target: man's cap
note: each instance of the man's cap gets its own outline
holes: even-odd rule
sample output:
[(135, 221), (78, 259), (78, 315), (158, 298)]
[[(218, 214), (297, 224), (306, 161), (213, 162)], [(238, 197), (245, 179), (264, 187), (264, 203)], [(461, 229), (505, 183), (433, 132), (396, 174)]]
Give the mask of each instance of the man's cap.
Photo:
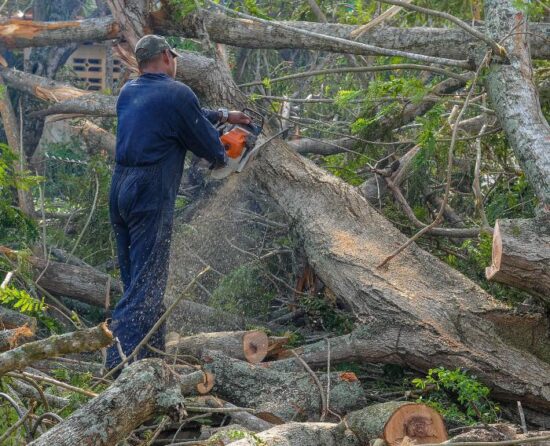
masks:
[(141, 38), (137, 43), (135, 49), (136, 60), (140, 63), (149, 59), (165, 50), (169, 50), (175, 58), (179, 56), (179, 54), (173, 50), (164, 37), (151, 34), (153, 35), (147, 35)]

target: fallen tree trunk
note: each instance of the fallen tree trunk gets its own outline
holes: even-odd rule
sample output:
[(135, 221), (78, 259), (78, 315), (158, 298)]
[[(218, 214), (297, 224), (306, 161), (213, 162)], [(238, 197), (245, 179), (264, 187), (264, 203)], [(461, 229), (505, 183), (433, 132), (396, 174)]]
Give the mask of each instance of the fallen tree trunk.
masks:
[[(77, 266), (69, 264), (46, 260), (33, 256), (29, 256), (25, 259), (33, 266), (35, 279), (39, 279), (36, 283), (52, 294), (67, 296), (95, 306), (105, 307), (106, 298), (107, 292), (118, 295), (122, 293), (122, 284), (119, 280), (97, 270), (91, 266), (87, 267)], [(15, 256), (16, 252), (4, 247), (0, 246), (0, 252), (10, 256)]]
[[(341, 48), (333, 43), (249, 21), (203, 10), (189, 15), (182, 21), (174, 20), (178, 15), (165, 8), (151, 14), (149, 32), (196, 38), (200, 36), (204, 28), (214, 42), (222, 43), (245, 48), (264, 48), (275, 49), (300, 48), (310, 50), (341, 52)], [(46, 22), (13, 19), (0, 22), (0, 46), (11, 49), (19, 48), (49, 46), (87, 41), (99, 41), (119, 38), (121, 27), (113, 17), (103, 17), (72, 21)], [(355, 39), (359, 42), (381, 47), (397, 49), (421, 54), (459, 59), (468, 59), (480, 45), (475, 37), (458, 28), (434, 28), (426, 27), (404, 28), (384, 26), (369, 30)], [(283, 23), (302, 29), (342, 38), (350, 38), (361, 26), (332, 23), (321, 23), (301, 21)], [(533, 32), (529, 36), (534, 58), (550, 59), (550, 52), (544, 38), (549, 32), (547, 23), (534, 22), (530, 24)]]
[(503, 283), (527, 291), (543, 300), (546, 304), (550, 304), (550, 216), (543, 216), (538, 218), (530, 219), (497, 220), (493, 236), (492, 263), (486, 270), (487, 279)]
[[(521, 398), (524, 404), (539, 408), (550, 407), (550, 388), (546, 382), (550, 367), (529, 354), (511, 347), (501, 339), (489, 317), (494, 311), (506, 311), (504, 307), (472, 282), (434, 257), (414, 246), (402, 253), (386, 269), (377, 267), (388, 254), (406, 241), (406, 237), (374, 211), (354, 189), (287, 149), (283, 143), (275, 142), (263, 149), (253, 167), (258, 181), (296, 223), (296, 230), (302, 235), (308, 260), (322, 280), (365, 326), (347, 337), (337, 338), (332, 349), (332, 360), (353, 358), (406, 365), (424, 371), (437, 364), (448, 368), (465, 367), (495, 389), (496, 396), (506, 399)], [(326, 363), (326, 342), (316, 344), (324, 353), (317, 363)], [(307, 355), (303, 357), (309, 365), (312, 358)], [(303, 203), (316, 203), (310, 207)]]
[[(275, 49), (298, 48), (313, 50), (351, 53), (373, 56), (375, 53), (362, 49), (344, 48), (336, 43), (244, 19), (230, 17), (224, 14), (211, 12), (203, 10), (190, 14), (180, 21), (173, 20), (174, 14), (168, 8), (151, 14), (152, 27), (155, 31), (163, 34), (197, 38), (206, 30), (212, 41), (244, 48), (264, 48)], [(479, 48), (480, 43), (475, 37), (460, 29), (419, 27), (407, 28), (385, 26), (369, 30), (356, 40), (360, 42), (380, 47), (402, 50), (426, 55), (456, 59), (469, 59)], [(347, 38), (360, 26), (300, 21), (282, 22), (300, 29), (336, 37)], [(529, 35), (534, 58), (550, 59), (550, 50), (545, 40), (549, 27), (548, 23), (533, 23), (533, 34)]]
[(205, 350), (217, 350), (232, 358), (243, 360), (256, 364), (260, 362), (266, 357), (268, 350), (268, 337), (264, 332), (258, 331), (241, 331), (239, 332), (224, 332), (202, 333), (192, 336), (187, 336), (183, 337), (174, 332), (170, 333), (167, 337), (166, 344), (166, 348), (169, 353), (176, 353), (189, 355), (199, 358)]
[[(216, 375), (214, 390), (218, 394), (238, 405), (255, 408), (258, 413), (264, 414), (263, 419), (288, 421), (293, 420), (319, 420), (323, 408), (322, 402), (328, 377), (326, 374), (319, 378), (323, 387), (319, 389), (312, 378), (306, 371), (300, 372), (288, 372), (274, 371), (259, 365), (254, 365), (228, 357), (219, 352), (211, 351), (204, 353), (202, 358), (206, 363), (205, 368)], [(330, 409), (337, 413), (344, 413), (363, 406), (365, 402), (365, 393), (356, 377), (338, 373), (330, 374), (331, 385), (330, 394)]]
[(178, 420), (185, 416), (184, 401), (183, 395), (194, 389), (205, 377), (201, 371), (182, 376), (175, 374), (163, 361), (156, 359), (145, 359), (134, 363), (122, 371), (121, 375), (109, 388), (75, 412), (68, 418), (54, 427), (30, 444), (34, 446), (61, 446), (90, 445), (105, 446), (114, 445), (126, 438), (130, 432), (155, 414), (163, 413), (168, 414)]
[(109, 346), (113, 340), (112, 334), (108, 329), (106, 324), (102, 323), (96, 327), (88, 329), (73, 332), (62, 335), (57, 335), (41, 340), (29, 343), (15, 349), (0, 354), (0, 375), (15, 369), (22, 369), (31, 364), (35, 361), (47, 358), (71, 353), (90, 352)]

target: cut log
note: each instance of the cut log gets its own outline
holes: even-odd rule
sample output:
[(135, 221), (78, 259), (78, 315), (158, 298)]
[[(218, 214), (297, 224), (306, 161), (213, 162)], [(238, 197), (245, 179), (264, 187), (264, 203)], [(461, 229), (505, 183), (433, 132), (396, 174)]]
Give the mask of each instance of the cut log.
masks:
[(392, 402), (376, 404), (346, 415), (342, 423), (355, 434), (362, 444), (368, 444), (378, 438), (383, 438), (389, 446), (399, 446), (406, 435), (415, 444), (438, 443), (446, 441), (448, 437), (442, 417), (433, 409), (425, 405), (412, 403)]
[[(319, 420), (322, 408), (321, 391), (326, 392), (327, 374), (318, 377), (324, 389), (319, 389), (310, 375), (306, 372), (283, 372), (270, 370), (259, 365), (254, 365), (228, 357), (219, 352), (209, 351), (203, 354), (203, 359), (206, 363), (205, 368), (215, 374), (216, 380), (214, 392), (240, 406), (256, 408), (256, 414), (262, 418), (275, 421), (306, 420)], [(345, 374), (335, 373), (330, 375), (330, 409), (337, 413), (345, 413), (365, 405), (365, 393), (356, 377), (349, 377)]]
[(66, 354), (94, 351), (109, 346), (113, 340), (112, 334), (108, 329), (106, 324), (102, 323), (96, 327), (89, 329), (77, 331), (58, 336), (54, 336), (41, 340), (29, 343), (15, 349), (0, 354), (0, 376), (8, 371), (16, 369), (22, 369), (29, 365), (34, 361)]
[(34, 336), (35, 330), (26, 325), (12, 329), (0, 331), (0, 352), (12, 349), (16, 347), (23, 342), (23, 338), (30, 338)]
[[(119, 280), (99, 271), (92, 267), (82, 267), (53, 261), (49, 261), (33, 256), (29, 256), (25, 258), (32, 265), (36, 278), (40, 277), (37, 284), (53, 294), (67, 296), (95, 306), (105, 307), (105, 302), (108, 283), (110, 295), (118, 295), (122, 293), (122, 284)], [(0, 246), (0, 252), (10, 256), (15, 256), (16, 252), (8, 248)]]
[(180, 374), (187, 375), (199, 370), (201, 370), (204, 374), (204, 380), (197, 384), (195, 390), (191, 395), (204, 395), (210, 392), (213, 387), (215, 382), (215, 378), (214, 374), (208, 371), (202, 370), (200, 366), (180, 365), (174, 365), (173, 367), (176, 372)]
[(228, 446), (256, 446), (260, 443), (264, 446), (339, 446), (359, 446), (360, 444), (355, 435), (348, 430), (344, 430), (340, 425), (329, 423), (302, 423), (290, 422), (273, 428), (263, 432), (258, 433), (253, 436), (249, 435), (242, 439), (229, 443)]
[(28, 326), (32, 331), (36, 331), (37, 325), (36, 318), (28, 316), (18, 312), (2, 306), (0, 306), (0, 329), (12, 329), (20, 327), (24, 325)]
[(268, 353), (268, 337), (263, 331), (241, 331), (239, 332), (225, 332), (203, 333), (192, 336), (181, 337), (178, 333), (172, 332), (167, 336), (166, 345), (168, 353), (179, 353), (193, 356), (199, 358), (204, 350), (217, 350), (232, 358), (243, 360), (256, 364), (262, 361)]
[(160, 359), (146, 359), (133, 363), (123, 370), (120, 376), (109, 388), (75, 412), (68, 418), (54, 427), (30, 444), (34, 446), (63, 446), (86, 445), (111, 446), (125, 439), (130, 432), (154, 415), (162, 413), (168, 414), (179, 421), (185, 413), (183, 396), (194, 389), (204, 378), (203, 373), (199, 371), (183, 376), (175, 373)]
[[(422, 404), (405, 404), (395, 411), (390, 417), (385, 424), (383, 432), (383, 438), (389, 446), (399, 446), (407, 437), (414, 444), (443, 443), (449, 438), (445, 427), (445, 423), (441, 415), (432, 408)], [(359, 431), (353, 431), (357, 435)]]
[(487, 279), (503, 283), (527, 291), (543, 300), (546, 304), (550, 304), (550, 215), (531, 219), (497, 220), (493, 236), (492, 259), (492, 265), (486, 269)]

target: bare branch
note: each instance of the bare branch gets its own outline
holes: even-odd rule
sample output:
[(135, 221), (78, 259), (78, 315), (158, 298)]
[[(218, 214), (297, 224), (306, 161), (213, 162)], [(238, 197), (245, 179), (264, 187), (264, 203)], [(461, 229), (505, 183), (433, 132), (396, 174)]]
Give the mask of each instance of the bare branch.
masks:
[[(361, 72), (372, 72), (408, 69), (433, 72), (465, 82), (467, 81), (467, 77), (461, 75), (438, 67), (414, 64), (394, 64), (392, 65), (383, 65), (363, 67), (349, 67), (320, 70), (315, 70), (269, 79), (269, 83), (273, 83), (278, 82), (302, 78), (311, 76), (346, 73)], [(248, 83), (237, 85), (240, 87), (247, 87), (257, 85), (262, 85), (264, 81), (254, 81)]]

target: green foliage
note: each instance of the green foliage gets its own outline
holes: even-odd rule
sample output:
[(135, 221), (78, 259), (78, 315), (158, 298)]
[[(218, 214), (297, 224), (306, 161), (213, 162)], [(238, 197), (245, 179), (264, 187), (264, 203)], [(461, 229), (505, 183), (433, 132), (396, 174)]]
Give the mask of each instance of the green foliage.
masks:
[(248, 14), (252, 15), (268, 20), (270, 19), (269, 15), (266, 14), (258, 5), (256, 0), (244, 0), (243, 3), (244, 8), (248, 13)]
[[(46, 148), (49, 155), (65, 159), (83, 161), (83, 163), (64, 162), (52, 159), (47, 161), (45, 165), (45, 203), (46, 211), (59, 214), (66, 215), (66, 219), (60, 220), (60, 224), (49, 226), (47, 235), (49, 244), (65, 249), (70, 252), (74, 247), (77, 239), (90, 215), (92, 215), (91, 221), (78, 244), (74, 254), (89, 263), (94, 264), (100, 263), (111, 259), (114, 253), (114, 243), (111, 227), (109, 222), (108, 201), (108, 194), (111, 176), (111, 167), (104, 158), (98, 155), (86, 160), (77, 139), (64, 143), (51, 144)], [(93, 208), (97, 180), (99, 184), (99, 189), (96, 206)]]
[(18, 160), (13, 151), (6, 144), (0, 144), (0, 244), (6, 244), (18, 248), (31, 243), (37, 238), (38, 234), (36, 223), (22, 212), (19, 208), (15, 206), (18, 189), (27, 190), (38, 184), (41, 178), (36, 176), (31, 175), (28, 171), (22, 172), (17, 172), (14, 167)]
[(418, 389), (426, 390), (430, 387), (434, 388), (426, 400), (422, 397), (418, 400), (432, 406), (442, 413), (447, 420), (460, 423), (473, 424), (480, 422), (487, 423), (495, 422), (498, 418), (500, 411), (500, 407), (489, 399), (490, 389), (460, 369), (450, 370), (440, 367), (434, 369), (430, 369), (426, 378), (416, 378), (411, 381)]
[(544, 6), (544, 2), (541, 3), (529, 0), (513, 0), (513, 6), (521, 11), (525, 12), (529, 17), (529, 19), (534, 21), (541, 20), (544, 16), (545, 11)]
[(168, 3), (171, 8), (175, 18), (180, 20), (184, 18), (191, 13), (197, 10), (198, 7), (202, 6), (202, 2), (199, 0), (168, 0)]
[(33, 297), (25, 291), (16, 288), (12, 286), (9, 286), (0, 290), (0, 303), (7, 305), (21, 312), (21, 313), (34, 314), (42, 313), (47, 307), (43, 299), (40, 300)]

